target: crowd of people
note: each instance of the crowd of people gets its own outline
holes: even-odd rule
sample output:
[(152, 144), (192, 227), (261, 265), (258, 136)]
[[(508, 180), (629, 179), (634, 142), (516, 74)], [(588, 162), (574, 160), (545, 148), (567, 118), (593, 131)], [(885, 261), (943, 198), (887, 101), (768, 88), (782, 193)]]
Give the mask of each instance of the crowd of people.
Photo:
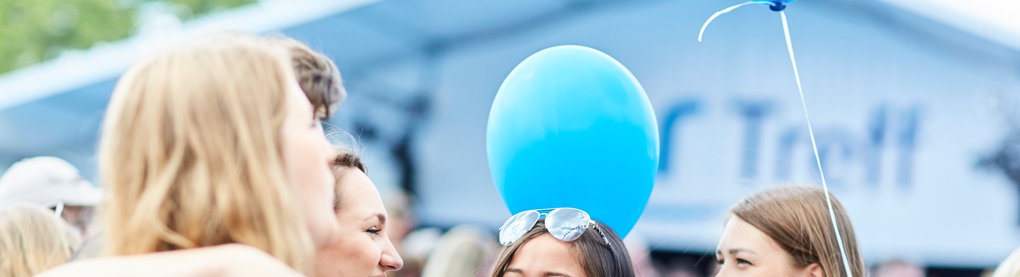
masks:
[[(336, 65), (326, 56), (293, 39), (230, 33), (205, 38), (161, 53), (132, 66), (119, 80), (106, 113), (98, 155), (101, 190), (84, 180), (72, 165), (55, 157), (30, 158), (12, 165), (0, 179), (0, 276), (298, 276), (602, 276), (684, 276), (655, 265), (638, 238), (622, 239), (614, 230), (583, 210), (569, 207), (524, 211), (511, 216), (495, 235), (487, 229), (463, 224), (444, 232), (433, 229), (414, 229), (403, 198), (380, 195), (360, 157), (349, 145), (330, 145), (320, 123), (340, 108), (346, 94)], [(866, 276), (866, 270), (849, 217), (835, 197), (832, 208), (839, 226), (832, 226), (824, 192), (818, 187), (776, 186), (737, 201), (728, 215), (715, 255), (717, 276)], [(1015, 276), (1017, 255), (1013, 255), (995, 276)]]

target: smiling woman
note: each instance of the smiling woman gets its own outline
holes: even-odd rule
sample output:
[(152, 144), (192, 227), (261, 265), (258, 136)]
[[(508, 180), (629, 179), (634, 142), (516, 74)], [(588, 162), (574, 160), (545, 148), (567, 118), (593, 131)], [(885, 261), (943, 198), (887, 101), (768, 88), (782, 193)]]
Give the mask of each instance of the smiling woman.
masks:
[(634, 277), (635, 273), (626, 248), (619, 236), (605, 224), (591, 219), (585, 211), (573, 208), (558, 208), (554, 209), (529, 210), (513, 215), (500, 229), (499, 240), (505, 247), (499, 255), (492, 277), (530, 277), (534, 276), (581, 277), (599, 277), (603, 276), (626, 277)]
[[(838, 277), (849, 276), (843, 271), (842, 260), (827, 209), (823, 189), (815, 187), (774, 187), (747, 197), (732, 208), (716, 253), (719, 270), (716, 276), (789, 276)], [(833, 211), (840, 227), (853, 276), (864, 276), (864, 267), (849, 218), (840, 202), (832, 195)]]
[(340, 228), (331, 242), (317, 251), (316, 258), (315, 276), (323, 277), (328, 276), (385, 276), (385, 272), (399, 270), (404, 263), (389, 238), (387, 224), (388, 215), (379, 193), (374, 184), (366, 174), (366, 167), (357, 155), (347, 149), (338, 149), (332, 164), (332, 169), (335, 179), (335, 198), (334, 209)]

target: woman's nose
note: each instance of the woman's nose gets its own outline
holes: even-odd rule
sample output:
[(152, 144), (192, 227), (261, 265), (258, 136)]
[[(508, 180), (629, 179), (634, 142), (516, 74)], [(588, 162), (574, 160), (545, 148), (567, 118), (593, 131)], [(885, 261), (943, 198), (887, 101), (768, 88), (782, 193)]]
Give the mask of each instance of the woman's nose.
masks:
[(380, 263), (386, 270), (393, 271), (400, 270), (403, 266), (403, 261), (399, 254), (389, 239), (385, 239), (384, 245), (384, 249), (383, 253), (381, 257)]

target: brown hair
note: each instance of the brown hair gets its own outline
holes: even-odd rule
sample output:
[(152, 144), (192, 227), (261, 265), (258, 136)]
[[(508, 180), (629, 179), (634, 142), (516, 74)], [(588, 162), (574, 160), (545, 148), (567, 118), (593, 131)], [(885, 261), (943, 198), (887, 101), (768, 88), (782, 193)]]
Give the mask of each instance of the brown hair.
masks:
[(174, 49), (134, 66), (118, 82), (107, 111), (99, 153), (100, 176), (105, 183), (105, 201), (101, 211), (107, 254), (127, 255), (237, 243), (255, 246), (299, 271), (309, 272), (314, 250), (313, 242), (297, 204), (299, 200), (286, 176), (281, 136), (286, 114), (287, 92), (295, 79), (289, 58), (282, 49), (265, 45), (264, 40), (241, 34), (225, 34)]
[(309, 48), (306, 44), (291, 38), (280, 36), (270, 36), (269, 41), (285, 49), (289, 53), (296, 78), (302, 90), (312, 105), (316, 116), (325, 120), (335, 111), (346, 97), (346, 92), (343, 86), (340, 73), (335, 63), (328, 57)]
[(355, 169), (367, 174), (367, 167), (363, 162), (358, 154), (348, 148), (340, 147), (335, 147), (334, 150), (336, 155), (331, 164), (331, 170), (335, 179), (335, 193), (334, 212), (338, 211), (340, 207), (341, 201), (340, 189), (342, 177), (348, 170)]
[[(635, 273), (627, 249), (618, 235), (608, 226), (596, 221), (598, 230), (590, 227), (583, 233), (581, 237), (571, 243), (573, 247), (572, 251), (584, 270), (586, 275), (591, 277), (600, 276), (627, 277), (634, 277)], [(547, 234), (543, 219), (538, 221), (532, 229), (510, 245), (504, 248), (499, 255), (492, 277), (502, 277), (510, 264), (514, 255), (523, 244), (540, 235)], [(603, 240), (602, 235), (609, 241), (609, 245)], [(602, 232), (600, 236), (599, 229)]]
[[(794, 258), (795, 266), (802, 268), (817, 262), (827, 277), (835, 277), (848, 276), (845, 271), (837, 241), (827, 207), (824, 191), (818, 187), (784, 186), (770, 188), (748, 197), (739, 202), (731, 209), (731, 213), (769, 236)], [(840, 202), (830, 194), (833, 211), (836, 217), (853, 276), (864, 276), (865, 268), (857, 244), (855, 234), (848, 215)]]

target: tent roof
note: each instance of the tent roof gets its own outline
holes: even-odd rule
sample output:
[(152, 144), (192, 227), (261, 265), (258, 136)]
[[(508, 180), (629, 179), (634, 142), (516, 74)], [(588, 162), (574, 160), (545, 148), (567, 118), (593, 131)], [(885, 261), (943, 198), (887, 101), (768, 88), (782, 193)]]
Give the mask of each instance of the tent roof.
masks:
[[(179, 29), (143, 33), (125, 40), (97, 46), (87, 51), (65, 55), (60, 58), (0, 76), (0, 158), (0, 166), (21, 158), (38, 155), (92, 156), (103, 112), (117, 78), (125, 69), (144, 56), (201, 35), (224, 30), (238, 30), (257, 33), (282, 33), (303, 41), (331, 56), (347, 77), (391, 61), (445, 51), (456, 45), (491, 39), (517, 32), (537, 29), (548, 23), (571, 19), (573, 15), (595, 9), (615, 8), (652, 3), (663, 0), (613, 1), (607, 0), (525, 0), (505, 1), (493, 0), (459, 1), (449, 0), (407, 1), (355, 0), (288, 1), (268, 0), (244, 7), (208, 16), (185, 24)], [(952, 45), (966, 47), (976, 54), (995, 59), (1020, 57), (1020, 37), (1010, 30), (981, 27), (983, 23), (958, 20), (958, 14), (942, 6), (925, 5), (903, 0), (834, 0), (815, 3), (805, 1), (795, 3), (806, 5), (833, 5), (854, 15), (867, 15), (916, 32), (929, 39), (940, 39)]]

